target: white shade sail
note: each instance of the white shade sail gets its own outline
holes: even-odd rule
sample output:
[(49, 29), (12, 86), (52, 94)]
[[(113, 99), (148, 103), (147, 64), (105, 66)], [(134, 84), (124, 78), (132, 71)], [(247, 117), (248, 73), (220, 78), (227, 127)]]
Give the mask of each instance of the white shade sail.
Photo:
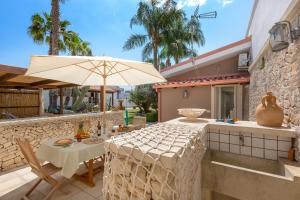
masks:
[(26, 75), (30, 76), (50, 79), (81, 85), (114, 85), (125, 86), (127, 85), (132, 86), (144, 84), (148, 84), (162, 82), (166, 81), (154, 67), (152, 64), (148, 63), (114, 58), (110, 57), (101, 57), (93, 56), (95, 57), (83, 56), (50, 56), (32, 56), (30, 62)]

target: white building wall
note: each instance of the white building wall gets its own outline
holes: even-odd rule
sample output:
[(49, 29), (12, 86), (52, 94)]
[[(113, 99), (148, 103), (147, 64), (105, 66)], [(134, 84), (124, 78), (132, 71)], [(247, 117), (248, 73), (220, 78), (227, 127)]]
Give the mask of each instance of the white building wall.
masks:
[(256, 9), (255, 9), (252, 17), (253, 17), (249, 27), (248, 36), (252, 35), (252, 56), (253, 60), (255, 60), (259, 54), (261, 50), (265, 45), (268, 40), (269, 36), (269, 33), (268, 33), (271, 28), (276, 22), (280, 21), (292, 2), (298, 0), (256, 0), (257, 2)]
[(44, 108), (46, 110), (48, 110), (49, 104), (49, 90), (43, 90), (43, 94)]

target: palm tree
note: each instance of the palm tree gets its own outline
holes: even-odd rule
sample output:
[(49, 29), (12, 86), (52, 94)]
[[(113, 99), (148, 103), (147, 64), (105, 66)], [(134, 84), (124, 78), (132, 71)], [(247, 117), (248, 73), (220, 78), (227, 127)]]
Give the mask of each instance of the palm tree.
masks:
[(64, 0), (51, 0), (51, 18), (52, 24), (51, 22), (50, 41), (50, 55), (58, 55), (59, 53), (59, 47), (60, 29), (60, 2), (64, 3)]
[(81, 41), (80, 45), (81, 55), (86, 56), (91, 56), (93, 55), (92, 52), (91, 48), (89, 47), (90, 45), (90, 43), (86, 41)]
[[(193, 18), (189, 21), (174, 21), (171, 27), (163, 32), (162, 48), (160, 56), (161, 58), (166, 59), (166, 66), (169, 66), (171, 63), (170, 59), (173, 58), (175, 63), (179, 63), (180, 59), (190, 56), (195, 56), (196, 52), (193, 48), (193, 44), (195, 43), (199, 46), (204, 45), (205, 41), (200, 25), (199, 21)], [(192, 48), (189, 47), (192, 46)]]
[[(92, 51), (89, 47), (90, 43), (81, 39), (78, 34), (72, 31), (69, 31), (68, 28), (70, 26), (70, 22), (66, 20), (64, 20), (60, 22), (59, 41), (59, 51), (64, 52), (68, 50), (69, 51), (71, 55), (92, 55)], [(52, 23), (50, 15), (46, 13), (43, 13), (43, 15), (36, 13), (31, 18), (32, 23), (28, 28), (28, 33), (33, 39), (35, 43), (40, 44), (46, 43), (49, 44), (49, 48), (48, 52), (50, 56), (51, 54), (51, 31)]]
[(85, 56), (90, 56), (92, 55), (92, 51), (89, 46), (90, 44), (89, 42), (85, 41), (84, 41), (78, 36), (80, 35), (72, 31), (68, 31), (65, 35), (64, 33), (64, 39), (66, 48), (67, 48), (71, 55), (76, 56), (74, 55)]
[(187, 42), (188, 40), (192, 46), (193, 43), (195, 43), (199, 46), (203, 46), (205, 43), (205, 38), (203, 33), (201, 27), (200, 21), (196, 18), (192, 17), (190, 21), (188, 21), (186, 26), (186, 30), (188, 34)]
[(173, 58), (177, 64), (179, 61), (179, 59), (189, 54), (189, 48), (188, 50), (186, 39), (187, 41), (187, 34), (185, 31), (184, 22), (182, 21), (174, 21), (171, 27), (163, 32), (162, 49), (160, 55), (161, 59), (166, 59), (166, 66), (170, 66), (171, 64), (171, 58)]
[(160, 46), (162, 41), (162, 34), (163, 30), (170, 26), (172, 21), (177, 20), (183, 19), (184, 15), (181, 9), (176, 9), (176, 4), (173, 0), (168, 0), (162, 5), (160, 5), (161, 2), (157, 0), (151, 0), (149, 1), (143, 1), (139, 3), (138, 9), (136, 13), (131, 20), (130, 25), (132, 29), (133, 25), (143, 26), (146, 31), (146, 34), (132, 34), (125, 43), (123, 47), (124, 50), (130, 50), (139, 47), (143, 46), (142, 54), (143, 60), (147, 59), (152, 53), (153, 59), (153, 64), (158, 70), (159, 66), (159, 59), (158, 55)]
[[(28, 28), (27, 33), (32, 37), (34, 42), (38, 44), (48, 43), (49, 47), (48, 54), (50, 55), (52, 54), (51, 35), (51, 31), (52, 23), (50, 15), (44, 12), (43, 15), (37, 14), (39, 13), (34, 14), (31, 18), (31, 24)], [(60, 22), (60, 29), (59, 33), (61, 37), (62, 36), (66, 34), (67, 28), (70, 24), (70, 22), (66, 20), (64, 20)], [(66, 49), (64, 42), (60, 37), (59, 39), (59, 50), (64, 52)]]

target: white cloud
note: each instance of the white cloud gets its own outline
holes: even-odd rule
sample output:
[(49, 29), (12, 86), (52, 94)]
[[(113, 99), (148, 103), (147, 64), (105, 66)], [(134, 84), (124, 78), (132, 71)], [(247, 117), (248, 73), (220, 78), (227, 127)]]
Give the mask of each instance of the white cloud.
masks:
[(202, 6), (208, 1), (206, 0), (179, 0), (177, 3), (177, 8), (182, 9), (180, 8), (187, 7), (194, 7), (200, 5), (198, 6)]
[(158, 7), (160, 7), (164, 5), (166, 1), (167, 0), (162, 0), (158, 3)]
[(218, 1), (222, 6), (223, 7), (229, 4), (233, 3), (234, 0), (218, 0)]

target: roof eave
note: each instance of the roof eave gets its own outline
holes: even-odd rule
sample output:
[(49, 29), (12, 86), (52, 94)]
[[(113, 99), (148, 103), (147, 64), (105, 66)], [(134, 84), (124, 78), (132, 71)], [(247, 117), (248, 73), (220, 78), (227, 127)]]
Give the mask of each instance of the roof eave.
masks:
[(186, 83), (177, 83), (179, 84), (174, 83), (162, 85), (154, 85), (153, 88), (156, 89), (165, 89), (170, 88), (187, 87), (205, 86), (221, 85), (236, 84), (246, 84), (250, 83), (250, 79), (248, 76), (247, 78), (239, 79), (220, 80), (205, 82)]
[(198, 67), (202, 67), (206, 66), (215, 62), (218, 62), (228, 58), (233, 57), (239, 53), (250, 49), (251, 45), (251, 37), (248, 37), (244, 39), (239, 41), (225, 46), (215, 50), (206, 53), (199, 56), (194, 59), (194, 64), (193, 63), (191, 59), (184, 61), (183, 62), (173, 66), (169, 67), (161, 72), (161, 73), (165, 78), (169, 78), (176, 75), (187, 72), (193, 69), (194, 65), (198, 65), (196, 66)]

